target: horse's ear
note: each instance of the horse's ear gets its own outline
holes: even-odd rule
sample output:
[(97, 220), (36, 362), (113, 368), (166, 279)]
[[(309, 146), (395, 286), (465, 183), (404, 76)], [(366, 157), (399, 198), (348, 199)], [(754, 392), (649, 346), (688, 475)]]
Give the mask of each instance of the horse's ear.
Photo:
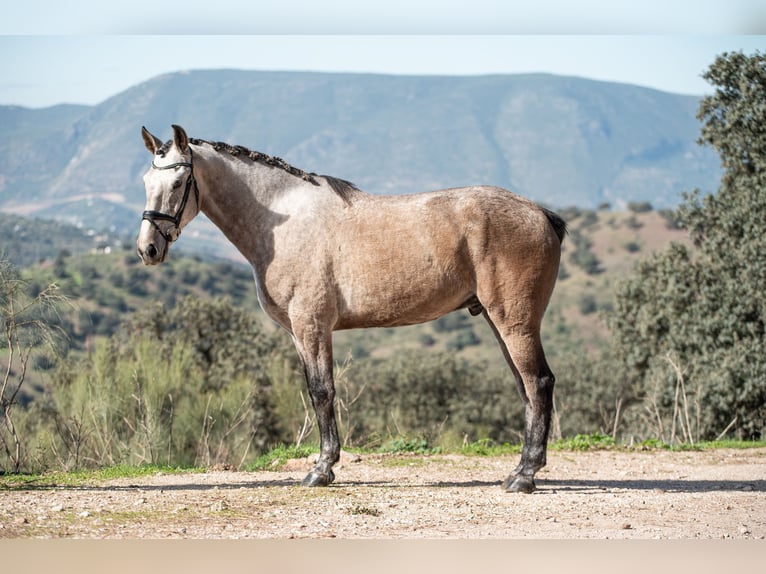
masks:
[(150, 133), (145, 127), (142, 127), (142, 135), (144, 143), (147, 149), (150, 153), (155, 154), (157, 150), (162, 146), (162, 142), (155, 136)]
[(179, 126), (174, 124), (172, 127), (174, 134), (173, 138), (174, 144), (177, 149), (183, 153), (187, 150), (188, 146), (188, 138), (186, 133), (184, 129)]

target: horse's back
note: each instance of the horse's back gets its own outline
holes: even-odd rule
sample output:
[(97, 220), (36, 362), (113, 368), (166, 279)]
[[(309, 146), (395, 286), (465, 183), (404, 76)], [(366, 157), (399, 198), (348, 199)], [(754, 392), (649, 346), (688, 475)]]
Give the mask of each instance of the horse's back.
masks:
[(467, 187), (403, 196), (369, 196), (357, 199), (344, 219), (345, 223), (336, 227), (334, 277), (341, 302), (340, 328), (363, 326), (392, 326), (427, 321), (460, 307), (477, 294), (480, 281), (506, 285), (522, 279), (529, 285), (542, 281), (544, 292), (558, 265), (560, 243), (557, 233), (543, 210), (527, 199), (497, 187)]

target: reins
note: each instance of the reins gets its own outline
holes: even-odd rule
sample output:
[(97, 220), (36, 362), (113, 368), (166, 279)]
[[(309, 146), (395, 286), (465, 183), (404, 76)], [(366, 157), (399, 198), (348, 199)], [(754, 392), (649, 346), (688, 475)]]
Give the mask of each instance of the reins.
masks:
[[(168, 243), (172, 243), (180, 237), (180, 223), (189, 198), (190, 192), (192, 188), (194, 189), (196, 205), (199, 209), (199, 190), (196, 181), (194, 177), (191, 150), (189, 148), (190, 158), (190, 162), (179, 162), (163, 166), (158, 166), (152, 161), (151, 168), (160, 170), (173, 169), (177, 167), (190, 167), (190, 173), (187, 179), (183, 196), (178, 209), (174, 215), (167, 214), (156, 210), (145, 210), (142, 216), (142, 220), (147, 220), (152, 224)], [(174, 225), (164, 232), (157, 223), (157, 220), (169, 221)]]

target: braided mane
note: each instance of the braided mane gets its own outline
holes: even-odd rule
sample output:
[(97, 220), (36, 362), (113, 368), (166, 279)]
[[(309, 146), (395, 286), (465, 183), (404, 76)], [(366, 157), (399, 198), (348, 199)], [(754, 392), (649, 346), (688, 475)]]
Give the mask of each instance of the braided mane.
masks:
[(243, 157), (256, 162), (283, 170), (290, 174), (316, 186), (320, 185), (316, 178), (321, 176), (333, 190), (337, 194), (347, 203), (351, 203), (351, 198), (358, 189), (352, 182), (330, 176), (321, 175), (311, 172), (306, 172), (287, 163), (282, 158), (270, 156), (261, 152), (251, 150), (243, 146), (237, 145), (231, 145), (224, 142), (212, 142), (200, 139), (190, 138), (189, 143), (199, 146), (205, 144), (209, 145), (216, 151), (229, 154), (235, 157)]

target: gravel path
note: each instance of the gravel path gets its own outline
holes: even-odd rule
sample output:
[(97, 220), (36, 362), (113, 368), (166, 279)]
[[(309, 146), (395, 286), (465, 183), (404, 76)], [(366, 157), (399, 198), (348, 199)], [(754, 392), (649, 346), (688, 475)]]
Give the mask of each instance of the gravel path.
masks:
[(344, 458), (336, 467), (336, 483), (325, 489), (307, 489), (296, 486), (312, 463), (305, 459), (290, 461), (278, 472), (211, 471), (92, 482), (79, 486), (4, 487), (0, 476), (0, 538), (125, 538), (129, 539), (204, 538), (288, 539), (292, 538), (387, 539), (541, 539), (629, 539), (764, 539), (766, 535), (766, 448), (693, 452), (646, 451), (550, 452), (548, 466), (538, 474), (538, 490), (532, 495), (506, 494), (500, 487), (501, 480), (516, 463), (517, 456), (492, 458), (451, 455), (368, 455)]

